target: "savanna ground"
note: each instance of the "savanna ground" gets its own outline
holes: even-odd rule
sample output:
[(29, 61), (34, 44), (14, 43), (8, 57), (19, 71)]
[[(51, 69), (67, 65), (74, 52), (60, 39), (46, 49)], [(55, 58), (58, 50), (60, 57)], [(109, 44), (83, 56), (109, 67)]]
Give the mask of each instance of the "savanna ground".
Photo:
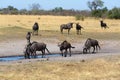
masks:
[[(98, 54), (103, 56), (91, 58), (89, 60), (88, 58), (84, 59), (83, 55), (84, 54), (80, 54), (80, 57), (83, 57), (82, 59), (74, 60), (74, 56), (73, 54), (72, 60), (67, 60), (70, 58), (61, 58), (64, 60), (59, 60), (55, 59), (51, 60), (36, 60), (32, 59), (25, 62), (27, 60), (23, 60), (15, 62), (1, 62), (0, 69), (0, 80), (120, 80), (120, 57), (119, 53), (120, 43), (119, 38), (120, 40), (120, 20), (112, 20), (106, 19), (104, 20), (110, 28), (105, 30), (100, 28), (100, 24), (99, 21), (100, 19), (87, 18), (86, 17), (84, 21), (75, 21), (75, 17), (65, 16), (37, 16), (17, 15), (0, 15), (0, 56), (17, 55), (23, 55), (23, 50), (26, 43), (27, 42), (25, 38), (26, 34), (28, 31), (32, 31), (31, 29), (34, 22), (38, 22), (38, 23), (40, 27), (39, 36), (32, 36), (32, 41), (44, 42), (48, 44), (48, 48), (51, 52), (56, 53), (54, 52), (59, 52), (59, 48), (57, 46), (58, 43), (64, 40), (67, 40), (76, 47), (73, 51), (81, 51), (85, 41), (88, 37), (93, 38), (99, 40), (102, 49), (101, 50)], [(70, 35), (67, 34), (67, 31), (64, 31), (64, 34), (60, 34), (60, 29), (59, 27), (61, 24), (68, 23), (68, 22), (79, 22), (82, 27), (83, 25), (84, 29), (83, 31), (82, 29), (82, 35), (76, 35), (75, 26), (74, 24), (74, 26), (70, 33)], [(102, 55), (105, 53), (106, 54), (115, 54), (117, 55), (112, 55), (106, 56)], [(89, 54), (88, 57), (93, 55), (94, 57), (94, 54)], [(78, 54), (76, 58), (79, 58)]]

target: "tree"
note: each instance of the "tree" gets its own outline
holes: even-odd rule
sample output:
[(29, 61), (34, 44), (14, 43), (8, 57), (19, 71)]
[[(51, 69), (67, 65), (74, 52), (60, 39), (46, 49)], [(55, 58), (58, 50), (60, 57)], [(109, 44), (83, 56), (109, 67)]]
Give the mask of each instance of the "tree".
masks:
[(34, 4), (30, 5), (30, 9), (33, 10), (40, 10), (40, 4), (36, 3), (32, 3)]
[(36, 14), (38, 14), (40, 9), (40, 5), (37, 3), (35, 3), (31, 5), (30, 6), (31, 13)]
[(93, 0), (92, 2), (88, 1), (87, 4), (91, 11), (92, 16), (97, 17), (106, 17), (106, 14), (108, 10), (107, 7), (104, 7), (103, 9), (104, 3), (102, 0)]
[(62, 12), (63, 10), (63, 8), (61, 7), (56, 7), (51, 11), (58, 12)]
[(120, 8), (114, 7), (116, 8), (114, 8), (108, 12), (108, 18), (115, 19), (120, 19)]
[(103, 4), (105, 3), (101, 0), (95, 0), (91, 2), (89, 1), (88, 0), (87, 4), (91, 11), (96, 10), (97, 10), (99, 6), (100, 8), (104, 6)]

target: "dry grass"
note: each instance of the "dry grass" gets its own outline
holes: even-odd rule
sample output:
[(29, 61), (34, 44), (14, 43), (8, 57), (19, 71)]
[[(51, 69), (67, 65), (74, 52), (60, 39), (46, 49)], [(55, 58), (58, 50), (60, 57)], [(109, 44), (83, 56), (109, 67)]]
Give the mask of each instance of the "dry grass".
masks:
[[(41, 35), (37, 36), (32, 36), (32, 39), (36, 40), (47, 40), (50, 42), (54, 42), (53, 39), (57, 39), (62, 41), (66, 39), (72, 42), (77, 42), (83, 39), (90, 37), (98, 39), (109, 40), (113, 39), (114, 40), (119, 40), (120, 38), (120, 20), (110, 20), (106, 19), (105, 22), (108, 23), (109, 29), (103, 30), (100, 27), (99, 23), (99, 19), (86, 18), (84, 21), (76, 21), (74, 17), (66, 16), (40, 16), (14, 15), (0, 15), (0, 41), (3, 41), (11, 39), (25, 39), (25, 36), (27, 31), (31, 31), (31, 28), (35, 21), (39, 23), (40, 27), (40, 31), (39, 31)], [(93, 60), (82, 62), (58, 62), (42, 61), (38, 61), (33, 63), (31, 62), (26, 64), (18, 63), (16, 65), (16, 63), (5, 65), (0, 65), (0, 80), (120, 80), (120, 57), (116, 57), (112, 58), (111, 57), (107, 59), (101, 59)], [(60, 34), (59, 28), (60, 24), (68, 23), (69, 22), (78, 22), (86, 29), (84, 30), (83, 31), (83, 35), (76, 35), (75, 28), (75, 24), (74, 27), (71, 31), (69, 36), (67, 33), (67, 31), (64, 31), (64, 35)], [(52, 39), (51, 41), (49, 40)]]
[(95, 60), (91, 60), (83, 62), (79, 61), (80, 62), (57, 62), (43, 61), (39, 61), (32, 63), (31, 62), (26, 64), (22, 63), (13, 64), (5, 65), (1, 65), (0, 68), (0, 79), (5, 80), (37, 80), (120, 80), (120, 62), (120, 57), (115, 57), (111, 59), (111, 57), (110, 57), (106, 59), (100, 58)]
[[(70, 41), (76, 42), (82, 40), (80, 39), (85, 39), (89, 37), (99, 39), (119, 39), (120, 37), (120, 20), (110, 20), (106, 19), (105, 21), (108, 25), (111, 28), (104, 30), (103, 31), (100, 27), (99, 19), (87, 18), (85, 18), (85, 21), (76, 21), (75, 18), (76, 17), (64, 16), (43, 16), (21, 15), (0, 15), (0, 38), (1, 38), (0, 40), (2, 40), (10, 38), (11, 39), (13, 38), (22, 39), (20, 38), (24, 39), (27, 31), (32, 31), (31, 29), (34, 22), (38, 22), (40, 26), (40, 30), (39, 32), (42, 36), (35, 38), (37, 37), (32, 37), (36, 39), (43, 38), (55, 38), (59, 40), (64, 40), (66, 39)], [(62, 36), (60, 33), (59, 27), (61, 24), (68, 23), (68, 22), (78, 22), (86, 29), (82, 30), (83, 34), (84, 35), (76, 35), (75, 26), (74, 24), (74, 28), (71, 31), (69, 37), (66, 30), (65, 32), (64, 30), (64, 34)]]

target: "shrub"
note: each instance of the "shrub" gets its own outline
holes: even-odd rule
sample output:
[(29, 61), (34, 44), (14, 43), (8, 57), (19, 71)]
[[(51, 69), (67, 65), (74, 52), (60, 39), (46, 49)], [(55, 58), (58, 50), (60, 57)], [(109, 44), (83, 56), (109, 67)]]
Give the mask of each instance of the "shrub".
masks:
[(113, 19), (120, 19), (120, 8), (114, 8), (108, 12), (108, 18)]
[(80, 15), (76, 15), (75, 18), (77, 20), (85, 21), (84, 20), (84, 16)]

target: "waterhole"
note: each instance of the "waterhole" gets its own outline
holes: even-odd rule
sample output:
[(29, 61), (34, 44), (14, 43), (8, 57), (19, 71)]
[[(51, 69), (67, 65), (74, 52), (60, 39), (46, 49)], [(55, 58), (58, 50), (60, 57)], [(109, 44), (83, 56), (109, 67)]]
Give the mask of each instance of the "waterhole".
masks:
[[(0, 61), (2, 62), (7, 61), (12, 61), (21, 60), (25, 59), (24, 56), (9, 56), (7, 57), (0, 57)], [(45, 58), (52, 57), (56, 57), (61, 55), (59, 54), (52, 54), (50, 55), (45, 55)], [(37, 58), (42, 58), (42, 56), (40, 55), (38, 55)]]

